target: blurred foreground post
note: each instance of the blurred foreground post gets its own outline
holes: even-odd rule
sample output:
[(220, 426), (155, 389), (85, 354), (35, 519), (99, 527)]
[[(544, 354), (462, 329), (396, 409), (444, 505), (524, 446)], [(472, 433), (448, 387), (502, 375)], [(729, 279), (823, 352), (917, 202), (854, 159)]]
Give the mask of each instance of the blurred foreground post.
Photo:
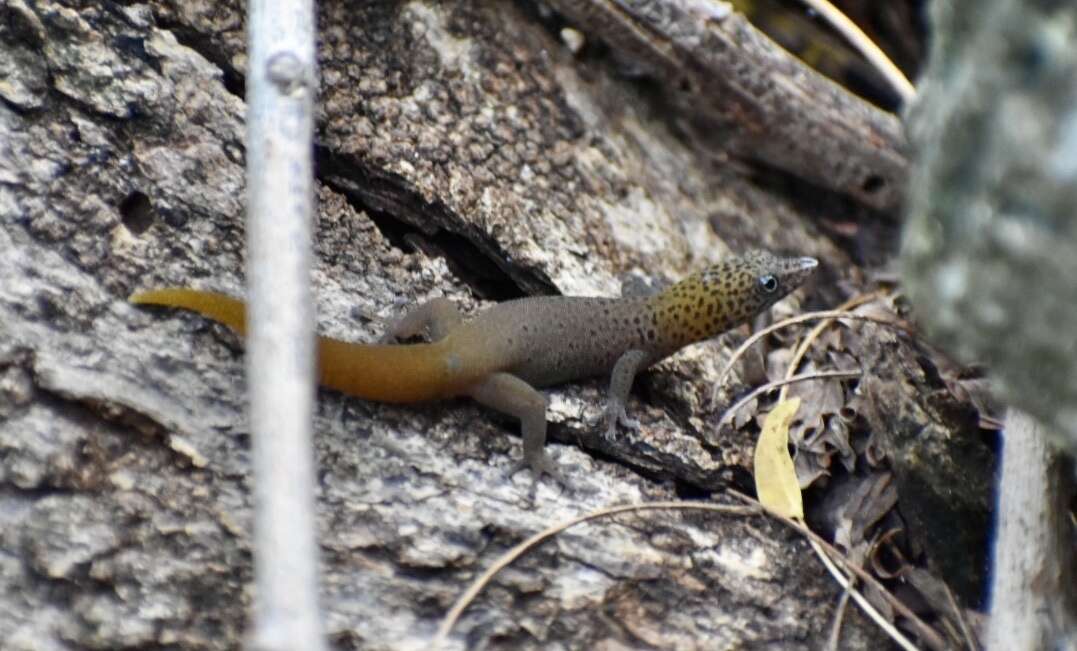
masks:
[(313, 200), (312, 145), (312, 112), (316, 88), (313, 4), (307, 0), (251, 0), (248, 5), (249, 65), (247, 80), (248, 302), (247, 362), (255, 481), (255, 557), (256, 591), (254, 619), (249, 644), (257, 650), (323, 649), (321, 616), (318, 607), (311, 440), (311, 424), (314, 395), (313, 314), (309, 280)]
[(1077, 638), (1077, 557), (1068, 511), (1074, 477), (1057, 455), (1077, 453), (1077, 286), (1077, 221), (1072, 217), (1077, 193), (1077, 40), (1063, 36), (1077, 21), (1077, 5), (1049, 0), (936, 0), (932, 7), (933, 32), (931, 57), (907, 121), (915, 154), (903, 251), (906, 283), (917, 314), (935, 342), (965, 361), (985, 364), (990, 370), (999, 396), (1010, 405), (1002, 453), (989, 651), (1071, 649)]

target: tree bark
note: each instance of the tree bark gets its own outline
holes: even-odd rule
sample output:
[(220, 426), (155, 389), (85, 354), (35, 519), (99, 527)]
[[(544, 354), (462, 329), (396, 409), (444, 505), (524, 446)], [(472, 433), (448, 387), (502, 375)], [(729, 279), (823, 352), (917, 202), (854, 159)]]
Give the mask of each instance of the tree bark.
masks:
[[(0, 223), (0, 578), (0, 641), (9, 649), (163, 647), (218, 649), (239, 647), (251, 604), (250, 432), (246, 418), (241, 341), (192, 315), (132, 308), (124, 299), (133, 289), (179, 285), (243, 293), (244, 7), (235, 2), (72, 3), (7, 1), (0, 10)], [(812, 295), (825, 305), (864, 285), (864, 275), (826, 235), (832, 207), (870, 231), (874, 212), (843, 197), (806, 201), (767, 183), (766, 171), (724, 162), (676, 127), (678, 118), (643, 84), (618, 77), (608, 60), (574, 56), (540, 12), (527, 3), (325, 2), (319, 8), (318, 216), (314, 278), (319, 332), (351, 340), (373, 340), (402, 305), (445, 295), (472, 309), (487, 301), (537, 293), (616, 295), (635, 282), (661, 286), (732, 251), (755, 245), (820, 257), (827, 267)], [(412, 408), (373, 404), (321, 390), (314, 439), (326, 627), (336, 648), (421, 648), (465, 584), (511, 545), (550, 524), (605, 505), (705, 493), (747, 476), (753, 440), (743, 431), (718, 436), (708, 431), (722, 409), (707, 400), (728, 348), (712, 342), (691, 348), (641, 378), (629, 408), (645, 425), (610, 444), (599, 435), (604, 383), (591, 381), (549, 392), (553, 457), (570, 479), (566, 490), (544, 482), (531, 502), (527, 474), (505, 477), (520, 455), (517, 426), (465, 401)], [(716, 519), (681, 515), (648, 515), (572, 530), (508, 568), (466, 613), (456, 632), (469, 648), (817, 648), (829, 632), (840, 591), (806, 554), (806, 544), (764, 518)], [(842, 648), (878, 648), (882, 635), (854, 610), (844, 620)]]

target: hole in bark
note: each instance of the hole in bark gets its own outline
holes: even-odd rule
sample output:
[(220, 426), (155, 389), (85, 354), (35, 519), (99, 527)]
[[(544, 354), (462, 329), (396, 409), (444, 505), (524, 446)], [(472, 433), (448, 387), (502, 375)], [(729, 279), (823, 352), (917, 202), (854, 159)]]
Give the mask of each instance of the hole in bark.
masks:
[(869, 175), (862, 184), (862, 188), (866, 193), (873, 194), (884, 188), (885, 182), (883, 178), (877, 175)]
[(133, 191), (127, 195), (121, 203), (119, 208), (123, 225), (133, 234), (140, 235), (150, 228), (156, 219), (153, 207), (148, 196), (140, 191)]

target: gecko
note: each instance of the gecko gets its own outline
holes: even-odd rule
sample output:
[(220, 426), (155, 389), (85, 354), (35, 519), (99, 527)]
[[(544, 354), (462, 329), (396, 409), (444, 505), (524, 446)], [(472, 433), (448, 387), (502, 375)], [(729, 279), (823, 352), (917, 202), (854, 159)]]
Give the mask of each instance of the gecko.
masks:
[[(717, 262), (652, 296), (616, 298), (557, 296), (526, 297), (495, 304), (466, 320), (451, 300), (438, 297), (415, 307), (389, 327), (379, 344), (354, 343), (318, 336), (316, 348), (319, 385), (368, 400), (393, 403), (420, 402), (464, 396), (521, 421), (523, 459), (512, 467), (511, 475), (528, 466), (537, 482), (545, 473), (563, 483), (563, 478), (546, 452), (546, 396), (537, 389), (588, 377), (608, 375), (610, 379), (605, 419), (607, 439), (615, 436), (617, 425), (639, 426), (627, 417), (625, 405), (636, 374), (684, 347), (718, 335), (758, 315), (812, 276), (819, 262), (812, 257), (780, 257), (761, 249)], [(243, 336), (247, 327), (244, 302), (220, 293), (184, 288), (165, 288), (131, 294), (130, 303), (184, 308), (224, 324)], [(427, 343), (396, 343), (426, 334)]]

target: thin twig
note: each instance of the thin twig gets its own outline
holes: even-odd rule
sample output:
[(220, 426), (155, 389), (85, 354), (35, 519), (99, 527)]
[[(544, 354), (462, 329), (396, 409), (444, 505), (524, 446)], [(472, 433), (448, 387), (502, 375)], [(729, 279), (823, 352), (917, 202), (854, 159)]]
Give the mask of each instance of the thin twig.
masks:
[(901, 98), (903, 103), (907, 105), (916, 97), (916, 89), (906, 76), (874, 42), (853, 22), (827, 0), (800, 0), (805, 4), (812, 8), (822, 16), (855, 48), (877, 69)]
[(505, 553), (489, 568), (473, 581), (444, 617), (433, 640), (433, 649), (439, 649), (445, 642), (452, 629), (464, 611), (481, 591), (488, 585), (495, 575), (531, 549), (547, 539), (577, 524), (625, 512), (662, 509), (681, 510), (703, 510), (733, 515), (748, 515), (761, 513), (758, 506), (741, 507), (693, 502), (666, 501), (640, 504), (624, 505), (600, 509), (552, 526), (528, 538)]
[[(827, 644), (827, 651), (838, 651), (840, 640), (840, 634), (843, 624), (846, 610), (851, 593), (851, 589), (845, 589), (842, 593), (837, 606)], [(848, 585), (852, 586), (854, 582), (850, 581)]]
[(756, 505), (768, 514), (816, 543), (830, 554), (832, 559), (836, 559), (842, 563), (844, 567), (866, 583), (874, 587), (887, 602), (892, 607), (902, 616), (906, 618), (930, 647), (936, 651), (943, 651), (948, 647), (938, 633), (924, 622), (903, 603), (895, 597), (873, 576), (855, 564), (850, 562), (832, 545), (802, 523), (768, 509), (756, 500), (734, 489), (727, 489), (727, 493), (732, 495), (749, 505)]
[(753, 399), (760, 395), (776, 388), (783, 387), (799, 382), (818, 379), (835, 378), (853, 378), (862, 376), (861, 371), (820, 371), (773, 381), (758, 387), (745, 396), (724, 412), (718, 422), (717, 427), (720, 428), (742, 407)]
[[(812, 344), (828, 327), (834, 323), (836, 319), (826, 319), (815, 326), (797, 347), (787, 369), (786, 377), (791, 378)], [(884, 294), (880, 290), (851, 298), (837, 307), (836, 310), (848, 311), (873, 300)], [(780, 403), (787, 396), (787, 387), (783, 387), (778, 399)]]
[[(663, 509), (682, 510), (700, 510), (735, 515), (768, 514), (797, 531), (830, 555), (828, 570), (836, 559), (867, 584), (872, 585), (897, 612), (906, 618), (931, 647), (937, 651), (945, 650), (945, 644), (935, 631), (929, 627), (888, 591), (872, 576), (846, 559), (831, 545), (801, 523), (771, 511), (755, 500), (735, 490), (729, 490), (731, 494), (747, 504), (748, 508), (742, 510), (734, 506), (693, 502), (657, 502), (604, 508), (558, 524), (532, 536), (506, 552), (488, 569), (473, 581), (444, 617), (432, 642), (432, 648), (438, 649), (443, 646), (460, 616), (490, 582), (496, 574), (541, 542), (579, 523), (626, 512)], [(903, 647), (915, 651), (915, 647), (895, 629), (856, 591), (850, 593), (865, 612), (874, 619)], [(840, 584), (845, 589), (849, 581), (834, 567)], [(826, 553), (819, 558), (828, 558)]]
[(957, 603), (952, 591), (946, 583), (942, 582), (943, 587), (949, 604), (953, 611), (963, 637), (968, 647), (969, 651), (977, 651), (978, 646), (962, 610)]
[(839, 310), (829, 310), (802, 314), (776, 323), (760, 330), (752, 335), (734, 351), (732, 356), (720, 373), (711, 396), (712, 404), (717, 398), (717, 394), (738, 359), (753, 345), (764, 337), (776, 331), (789, 326), (819, 319), (846, 319), (868, 321), (887, 325), (904, 331), (911, 334), (916, 331), (908, 324), (899, 320)]
[[(810, 538), (809, 543), (824, 565), (837, 582), (857, 603), (866, 614), (900, 646), (907, 651), (917, 651), (916, 647), (872, 606), (861, 593), (853, 587), (850, 579), (841, 572), (816, 540)], [(847, 568), (852, 566), (843, 557), (839, 556)]]

